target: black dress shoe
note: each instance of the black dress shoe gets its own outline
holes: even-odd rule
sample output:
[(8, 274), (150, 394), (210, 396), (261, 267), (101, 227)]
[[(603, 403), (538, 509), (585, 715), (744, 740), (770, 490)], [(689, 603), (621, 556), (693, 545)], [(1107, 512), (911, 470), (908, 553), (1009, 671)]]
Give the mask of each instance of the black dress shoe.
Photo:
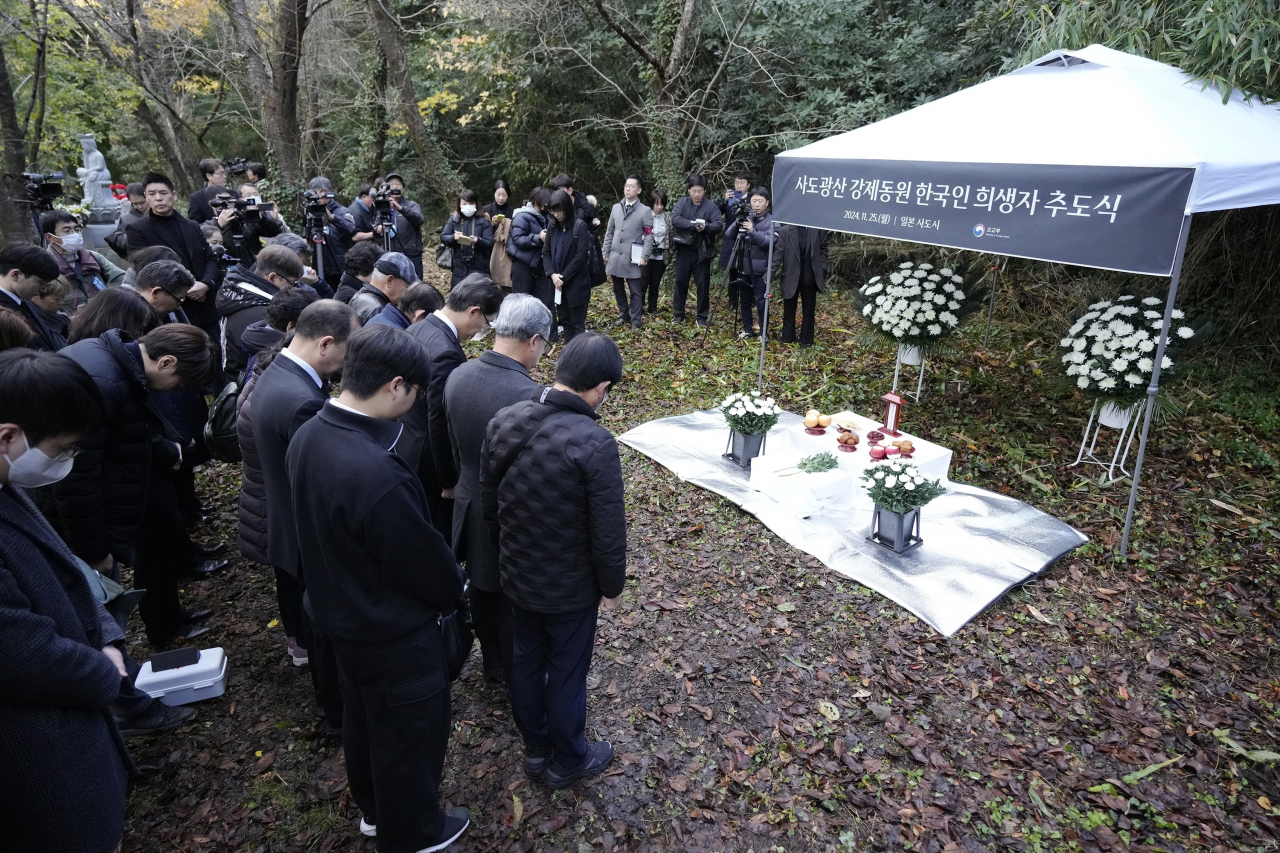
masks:
[(589, 744), (588, 754), (580, 766), (572, 770), (560, 771), (549, 765), (542, 776), (542, 781), (551, 789), (562, 789), (580, 780), (599, 775), (608, 767), (614, 756), (614, 751), (608, 740)]
[(210, 521), (210, 517), (206, 515), (201, 514), (187, 526), (188, 531), (193, 531)]
[(213, 608), (201, 608), (203, 609), (192, 610), (184, 609), (180, 610), (178, 622), (182, 623), (188, 623), (201, 621), (206, 619), (215, 613)]
[(196, 715), (196, 709), (185, 706), (167, 706), (157, 699), (142, 713), (133, 717), (115, 720), (123, 737), (135, 737), (159, 734), (173, 730), (186, 723)]
[(229, 565), (229, 560), (206, 559), (199, 564), (189, 569), (186, 573), (187, 575), (198, 578), (204, 578), (212, 575), (220, 571)]
[(197, 545), (195, 549), (196, 554), (202, 559), (207, 560), (216, 556), (225, 550), (227, 544), (223, 542), (219, 542), (206, 546)]
[(191, 640), (208, 633), (210, 629), (206, 626), (195, 623), (185, 623), (180, 625), (178, 632), (174, 636), (173, 640), (181, 640), (179, 639)]

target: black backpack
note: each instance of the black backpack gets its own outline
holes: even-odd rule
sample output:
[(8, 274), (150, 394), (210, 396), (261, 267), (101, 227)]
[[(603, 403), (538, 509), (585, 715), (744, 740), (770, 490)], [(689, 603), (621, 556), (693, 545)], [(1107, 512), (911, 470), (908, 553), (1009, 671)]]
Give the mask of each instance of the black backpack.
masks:
[(237, 416), (238, 400), (241, 389), (240, 384), (232, 380), (219, 393), (210, 409), (204, 429), (205, 441), (214, 458), (222, 462), (237, 463), (242, 461), (237, 430)]

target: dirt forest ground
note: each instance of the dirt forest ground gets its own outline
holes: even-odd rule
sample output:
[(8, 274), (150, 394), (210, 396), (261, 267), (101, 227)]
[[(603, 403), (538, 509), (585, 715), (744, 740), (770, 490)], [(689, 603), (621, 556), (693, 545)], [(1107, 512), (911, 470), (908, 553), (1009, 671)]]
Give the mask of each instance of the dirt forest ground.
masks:
[[(1170, 389), (1185, 411), (1156, 429), (1136, 534), (1127, 559), (1114, 559), (1128, 483), (1103, 488), (1095, 470), (1070, 469), (1089, 404), (1049, 381), (1057, 334), (1000, 325), (986, 348), (975, 320), (954, 356), (930, 367), (925, 400), (906, 409), (904, 428), (954, 449), (953, 478), (1024, 499), (1087, 532), (1090, 542), (1003, 598), (948, 640), (896, 605), (780, 542), (752, 517), (623, 448), (630, 534), (629, 579), (621, 610), (601, 616), (589, 686), (589, 728), (614, 743), (618, 759), (601, 779), (556, 794), (524, 778), (508, 701), (478, 676), (478, 651), (453, 692), (454, 731), (442, 793), (450, 805), (468, 805), (474, 820), (458, 851), (819, 851), (904, 850), (1263, 851), (1277, 848), (1280, 820), (1276, 567), (1277, 390), (1273, 375), (1230, 356), (1208, 354)], [(146, 772), (131, 796), (124, 851), (373, 851), (357, 831), (358, 812), (347, 793), (340, 746), (317, 735), (307, 671), (289, 665), (268, 569), (237, 559), (221, 577), (186, 588), (187, 602), (218, 609), (200, 645), (225, 647), (231, 670), (226, 696), (200, 704), (198, 718), (175, 733), (132, 743)], [(714, 405), (727, 393), (752, 386), (757, 348), (732, 337), (723, 304), (708, 336), (663, 321), (616, 335), (627, 360), (627, 381), (608, 399), (603, 422), (617, 434), (648, 419)], [(890, 353), (856, 345), (848, 299), (829, 293), (820, 302), (819, 344), (806, 352), (771, 342), (765, 386), (786, 408), (875, 411), (893, 373)], [(214, 464), (200, 478), (214, 519), (203, 536), (234, 544), (238, 467)], [(606, 328), (611, 298), (599, 289), (591, 324)], [(132, 637), (140, 659), (150, 654), (141, 636)]]

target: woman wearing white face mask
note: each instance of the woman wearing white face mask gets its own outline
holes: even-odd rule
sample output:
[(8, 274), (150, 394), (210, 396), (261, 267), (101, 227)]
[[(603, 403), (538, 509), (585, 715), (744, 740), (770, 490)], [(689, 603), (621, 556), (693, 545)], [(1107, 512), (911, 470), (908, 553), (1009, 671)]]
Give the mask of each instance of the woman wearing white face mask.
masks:
[(69, 550), (22, 490), (55, 483), (70, 471), (78, 439), (99, 426), (103, 402), (95, 383), (81, 367), (63, 356), (18, 349), (0, 353), (0, 614), (0, 760), (0, 802), (0, 835), (7, 849), (110, 851), (116, 847), (123, 830), (127, 772), (132, 768), (107, 707), (118, 695), (126, 672), (121, 647), (124, 634), (99, 603)]
[(441, 233), (441, 242), (452, 249), (451, 272), (451, 287), (456, 285), (469, 274), (476, 272), (490, 275), (490, 255), (493, 245), (493, 227), (485, 216), (478, 214), (477, 194), (468, 188), (459, 194), (455, 211), (446, 222)]

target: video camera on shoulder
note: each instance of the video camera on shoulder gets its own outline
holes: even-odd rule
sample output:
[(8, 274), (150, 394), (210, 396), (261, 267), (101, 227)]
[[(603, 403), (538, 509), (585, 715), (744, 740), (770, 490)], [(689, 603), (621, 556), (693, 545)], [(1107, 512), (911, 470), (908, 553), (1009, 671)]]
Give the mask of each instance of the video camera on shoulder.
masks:
[(229, 160), (224, 160), (223, 165), (228, 175), (242, 175), (246, 173), (247, 169), (247, 164), (245, 158), (236, 158)]
[(37, 211), (47, 211), (53, 209), (53, 202), (66, 194), (61, 182), (65, 176), (62, 172), (53, 172), (46, 175), (33, 172), (23, 172), (25, 197), (25, 201), (33, 205)]

